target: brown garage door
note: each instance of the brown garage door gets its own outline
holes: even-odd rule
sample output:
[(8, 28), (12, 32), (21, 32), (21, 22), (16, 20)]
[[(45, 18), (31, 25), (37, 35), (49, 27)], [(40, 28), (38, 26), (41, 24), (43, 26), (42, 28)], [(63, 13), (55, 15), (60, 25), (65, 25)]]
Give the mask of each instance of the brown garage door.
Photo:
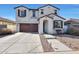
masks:
[(20, 32), (38, 32), (38, 24), (20, 24)]

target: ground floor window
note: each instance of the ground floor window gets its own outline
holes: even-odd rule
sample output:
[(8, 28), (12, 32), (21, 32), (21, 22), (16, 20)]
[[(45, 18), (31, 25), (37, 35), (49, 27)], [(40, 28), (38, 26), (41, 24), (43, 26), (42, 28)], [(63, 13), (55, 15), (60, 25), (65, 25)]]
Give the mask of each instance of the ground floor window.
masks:
[(0, 29), (8, 28), (7, 27), (7, 25), (0, 25)]
[(54, 20), (53, 25), (54, 28), (63, 28), (63, 21), (59, 20)]

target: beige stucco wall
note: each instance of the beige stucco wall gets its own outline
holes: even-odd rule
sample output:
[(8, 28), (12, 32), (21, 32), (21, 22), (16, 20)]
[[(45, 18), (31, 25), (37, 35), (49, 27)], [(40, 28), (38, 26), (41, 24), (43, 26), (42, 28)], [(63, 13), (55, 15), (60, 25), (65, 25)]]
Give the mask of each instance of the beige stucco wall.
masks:
[[(55, 29), (53, 29), (53, 21), (56, 20), (62, 20), (63, 21), (63, 19), (54, 15), (49, 15), (52, 16), (53, 19), (52, 19), (48, 17), (47, 16), (47, 20), (46, 17), (41, 18), (38, 22), (38, 18), (43, 17), (41, 16), (47, 15), (53, 13), (55, 13), (55, 9), (56, 11), (57, 9), (48, 5), (48, 6), (41, 8), (37, 11), (36, 12), (36, 17), (34, 19), (32, 16), (33, 12), (32, 14), (32, 10), (27, 9), (29, 8), (20, 7), (16, 9), (16, 23), (17, 23), (16, 27), (17, 25), (16, 29), (19, 33), (20, 28), (18, 27), (20, 27), (19, 24), (22, 23), (38, 23), (38, 32), (41, 34), (43, 34), (43, 21), (46, 20), (48, 21), (48, 26), (47, 31), (49, 34), (53, 34), (56, 33)], [(27, 13), (26, 17), (19, 17), (18, 14), (18, 9), (22, 10), (26, 10), (26, 15)], [(44, 14), (41, 14), (41, 9), (45, 10), (44, 11)], [(63, 24), (64, 24), (65, 23), (63, 23)], [(63, 29), (62, 28), (62, 30), (63, 30)]]
[(7, 28), (13, 30), (11, 31), (16, 31), (16, 24), (7, 24)]
[(43, 31), (43, 23), (46, 19), (48, 22), (48, 27), (47, 25), (48, 29), (47, 27), (47, 33), (52, 34), (53, 34), (53, 20), (51, 18), (47, 17), (44, 17), (40, 19), (39, 22), (39, 33), (41, 34), (45, 33)]
[[(33, 14), (32, 10), (27, 9), (29, 8), (20, 7), (16, 9), (16, 22), (19, 23), (38, 23), (37, 19), (40, 17), (44, 16), (45, 15), (49, 15), (47, 14), (54, 13), (56, 9), (56, 8), (53, 7), (48, 5), (48, 6), (41, 8), (37, 11), (36, 10), (36, 15), (35, 13), (36, 17), (33, 18), (32, 16)], [(19, 17), (18, 14), (18, 9), (22, 10), (26, 10), (26, 17)], [(44, 10), (44, 14), (41, 14), (41, 9), (43, 9)]]
[[(49, 6), (44, 7), (39, 9), (39, 17), (41, 17), (45, 15), (52, 14), (50, 13), (55, 13), (55, 9), (56, 11), (57, 9), (53, 7), (48, 5)], [(44, 11), (44, 14), (41, 14), (41, 9), (45, 10)]]
[(12, 31), (16, 31), (16, 24), (11, 22), (0, 20), (0, 24), (3, 25), (7, 25), (7, 29), (11, 29)]
[[(36, 15), (37, 17), (35, 18), (32, 17), (32, 10), (28, 10), (27, 8), (21, 7), (19, 8), (17, 8), (16, 11), (16, 22), (19, 23), (38, 23), (37, 18), (38, 20), (38, 15), (38, 11), (36, 11)], [(22, 10), (26, 10), (26, 17), (19, 17), (18, 14), (18, 9)]]
[(39, 33), (41, 34), (45, 33), (43, 31), (43, 23), (46, 19), (48, 22), (48, 26), (47, 33), (52, 34), (56, 34), (56, 30), (60, 29), (60, 31), (61, 29), (63, 33), (64, 31), (64, 25), (63, 28), (55, 28), (54, 30), (53, 25), (53, 21), (56, 20), (62, 20), (63, 22), (63, 26), (64, 24), (64, 23), (63, 19), (60, 18), (56, 16), (54, 16), (53, 19), (52, 19), (48, 17), (44, 17), (39, 20)]

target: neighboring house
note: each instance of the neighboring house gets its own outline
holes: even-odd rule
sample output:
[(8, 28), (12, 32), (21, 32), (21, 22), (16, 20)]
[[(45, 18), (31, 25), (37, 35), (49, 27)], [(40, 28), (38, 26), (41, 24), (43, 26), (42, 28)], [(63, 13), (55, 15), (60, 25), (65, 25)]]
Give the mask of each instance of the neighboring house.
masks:
[(62, 17), (58, 15), (58, 12), (60, 9), (52, 5), (48, 5), (50, 4), (43, 6), (36, 9), (32, 9), (21, 5), (22, 6), (19, 6), (15, 7), (16, 13), (16, 17), (17, 29), (15, 29), (19, 32), (38, 32), (40, 34), (46, 33), (51, 34), (56, 34), (58, 32), (63, 32), (64, 24), (64, 20), (66, 20)]
[(79, 19), (71, 18), (69, 20), (65, 21), (65, 24), (70, 25), (68, 24), (75, 25), (79, 25)]
[(79, 19), (70, 18), (69, 20), (65, 21), (66, 32), (68, 29), (74, 28), (72, 29), (79, 30)]
[(16, 29), (16, 23), (14, 21), (10, 20), (9, 20), (5, 18), (0, 17), (0, 29), (5, 29), (3, 28), (12, 29), (10, 30), (15, 31)]

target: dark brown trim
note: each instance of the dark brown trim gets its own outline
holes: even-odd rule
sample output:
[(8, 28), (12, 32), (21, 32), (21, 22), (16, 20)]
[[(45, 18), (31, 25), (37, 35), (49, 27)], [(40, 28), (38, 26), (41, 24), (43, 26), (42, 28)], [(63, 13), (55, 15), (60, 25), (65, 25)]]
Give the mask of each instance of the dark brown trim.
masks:
[(65, 20), (66, 20), (66, 19), (56, 14), (53, 15), (55, 15)]
[(59, 10), (60, 10), (60, 9), (50, 4), (46, 4), (46, 5), (40, 7), (36, 9), (33, 9), (26, 7), (22, 5), (15, 7), (14, 9), (21, 7), (28, 8), (26, 9), (33, 10), (39, 10), (41, 8), (48, 6), (48, 5), (53, 7)]
[[(61, 20), (54, 20), (53, 23), (53, 28), (63, 28), (63, 21)], [(59, 25), (55, 25), (56, 22), (60, 21), (61, 21), (61, 27), (56, 27)]]
[(49, 18), (53, 19), (53, 18), (47, 15), (46, 15), (44, 16), (43, 16), (39, 18), (38, 17), (38, 21), (42, 18), (46, 16)]
[(16, 9), (20, 7), (23, 7), (29, 9), (29, 8), (22, 5), (16, 7), (13, 9)]
[(20, 7), (23, 7), (28, 9), (29, 10), (33, 10), (38, 11), (40, 9), (33, 9), (26, 7), (22, 5), (16, 7), (13, 9), (16, 9)]
[(38, 9), (30, 9), (29, 7), (29, 10), (33, 10), (38, 11)]
[(20, 10), (18, 8), (18, 16), (20, 16)]
[(38, 9), (48, 6), (54, 7), (55, 8), (59, 10), (60, 10), (60, 9), (50, 4), (46, 4), (46, 5), (39, 7)]
[(52, 13), (50, 14), (48, 14), (48, 16), (52, 14), (61, 18), (65, 20), (66, 20), (66, 19), (56, 14)]
[(64, 20), (66, 20), (66, 19), (56, 14), (52, 13), (51, 14), (45, 15), (39, 18), (38, 19), (39, 22), (39, 19), (45, 17), (46, 16), (53, 19), (54, 18), (49, 16), (52, 14), (61, 18)]

